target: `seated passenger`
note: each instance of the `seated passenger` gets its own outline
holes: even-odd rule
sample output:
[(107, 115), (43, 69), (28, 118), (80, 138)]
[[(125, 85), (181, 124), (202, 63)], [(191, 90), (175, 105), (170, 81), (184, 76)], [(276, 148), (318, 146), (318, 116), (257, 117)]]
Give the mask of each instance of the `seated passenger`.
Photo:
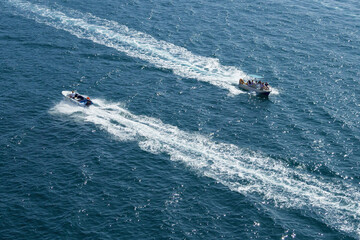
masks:
[(92, 104), (92, 102), (88, 96), (86, 99), (87, 100), (86, 105), (88, 106)]

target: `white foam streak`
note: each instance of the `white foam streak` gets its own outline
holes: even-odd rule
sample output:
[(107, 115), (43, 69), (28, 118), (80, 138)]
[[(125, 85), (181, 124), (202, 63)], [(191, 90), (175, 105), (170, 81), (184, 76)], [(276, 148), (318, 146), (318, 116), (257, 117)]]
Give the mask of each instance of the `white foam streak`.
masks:
[(337, 229), (360, 235), (359, 223), (360, 219), (360, 196), (358, 187), (352, 185), (344, 181), (339, 182), (335, 184), (318, 178), (302, 169), (292, 168), (274, 159), (242, 149), (232, 144), (216, 143), (208, 137), (194, 133), (188, 133), (168, 124), (164, 124), (160, 120), (144, 116), (138, 116), (131, 113), (118, 104), (110, 104), (97, 99), (93, 100), (97, 105), (86, 109), (79, 107), (71, 107), (82, 114), (73, 115), (74, 111), (65, 110), (63, 102), (54, 108), (54, 112), (70, 115), (95, 124), (117, 138), (122, 141), (136, 141), (142, 150), (155, 154), (164, 153), (169, 155), (171, 160), (181, 162), (192, 169), (223, 184), (233, 191), (246, 195), (255, 195), (277, 206), (304, 210), (316, 215), (326, 223)]
[(147, 34), (130, 29), (113, 21), (103, 19), (87, 14), (72, 10), (66, 10), (66, 13), (43, 6), (20, 0), (8, 0), (13, 5), (26, 17), (36, 21), (68, 32), (82, 39), (87, 39), (99, 44), (113, 48), (130, 56), (136, 58), (149, 62), (159, 68), (170, 69), (176, 74), (182, 77), (197, 79), (214, 85), (227, 90), (232, 94), (244, 93), (237, 86), (239, 77), (245, 78), (246, 74), (234, 67), (221, 65), (218, 59), (199, 56), (192, 53), (184, 48), (164, 41), (160, 41)]

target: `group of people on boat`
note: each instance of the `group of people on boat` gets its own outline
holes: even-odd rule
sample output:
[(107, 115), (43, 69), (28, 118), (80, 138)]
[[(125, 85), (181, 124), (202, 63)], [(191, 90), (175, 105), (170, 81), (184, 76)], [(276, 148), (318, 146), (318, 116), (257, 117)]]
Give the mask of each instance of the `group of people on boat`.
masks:
[(260, 80), (259, 81), (255, 80), (256, 81), (252, 80), (248, 80), (245, 84), (244, 80), (240, 78), (239, 83), (240, 84), (244, 84), (250, 87), (256, 88), (260, 88), (262, 90), (269, 90), (269, 85), (266, 81), (265, 83)]
[(76, 91), (72, 91), (70, 95), (68, 96), (71, 98), (81, 103), (85, 103), (87, 105), (91, 105), (92, 103), (90, 99), (90, 97), (87, 97), (85, 98), (81, 95), (77, 93), (74, 92)]

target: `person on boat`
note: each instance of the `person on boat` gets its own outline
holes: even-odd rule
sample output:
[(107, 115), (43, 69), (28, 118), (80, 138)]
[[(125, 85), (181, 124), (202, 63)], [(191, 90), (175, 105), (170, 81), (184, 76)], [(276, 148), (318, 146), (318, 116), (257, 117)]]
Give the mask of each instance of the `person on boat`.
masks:
[(267, 82), (262, 84), (264, 85), (263, 88), (265, 90), (269, 90), (269, 84)]
[(263, 82), (261, 82), (260, 87), (261, 90), (265, 90), (265, 86)]
[(87, 97), (86, 100), (87, 100), (86, 105), (89, 106), (92, 104), (92, 100), (91, 102), (90, 97)]
[(75, 92), (73, 90), (70, 95), (70, 98), (75, 98)]
[(79, 95), (77, 100), (78, 102), (86, 105), (88, 102), (91, 102), (89, 97), (86, 98), (80, 95)]
[(239, 83), (240, 84), (244, 84), (244, 82), (242, 78), (240, 78)]
[(85, 99), (82, 95), (76, 94), (75, 97), (76, 100), (80, 102), (84, 101)]

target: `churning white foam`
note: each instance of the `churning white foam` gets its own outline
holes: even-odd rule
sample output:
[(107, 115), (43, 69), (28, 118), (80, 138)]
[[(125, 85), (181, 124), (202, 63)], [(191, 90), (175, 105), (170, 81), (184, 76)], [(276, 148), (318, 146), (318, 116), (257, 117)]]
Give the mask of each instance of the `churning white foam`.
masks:
[(81, 107), (71, 106), (62, 102), (55, 106), (51, 111), (54, 113), (70, 115), (77, 119), (95, 124), (121, 141), (135, 141), (142, 150), (155, 154), (164, 153), (169, 155), (171, 160), (180, 162), (202, 175), (213, 179), (223, 184), (233, 191), (246, 195), (257, 195), (279, 207), (298, 209), (308, 211), (316, 215), (324, 222), (330, 226), (340, 230), (360, 236), (360, 195), (358, 186), (354, 186), (344, 180), (339, 180), (335, 183), (321, 179), (303, 169), (290, 167), (278, 160), (229, 144), (215, 142), (210, 138), (197, 133), (189, 133), (181, 130), (174, 126), (164, 123), (157, 119), (145, 116), (136, 116), (117, 103), (108, 103), (102, 100), (94, 99), (95, 105), (87, 109)]
[(218, 59), (214, 58), (198, 56), (192, 53), (186, 49), (164, 41), (158, 40), (145, 33), (133, 30), (116, 22), (96, 17), (90, 14), (86, 14), (73, 10), (63, 10), (67, 13), (44, 6), (20, 0), (7, 0), (18, 9), (19, 14), (36, 21), (68, 32), (82, 39), (87, 39), (99, 44), (113, 48), (130, 56), (149, 62), (159, 68), (170, 69), (176, 74), (182, 77), (197, 79), (214, 85), (227, 90), (232, 94), (244, 93), (237, 86), (240, 77), (246, 77), (245, 73), (235, 67), (221, 65)]

